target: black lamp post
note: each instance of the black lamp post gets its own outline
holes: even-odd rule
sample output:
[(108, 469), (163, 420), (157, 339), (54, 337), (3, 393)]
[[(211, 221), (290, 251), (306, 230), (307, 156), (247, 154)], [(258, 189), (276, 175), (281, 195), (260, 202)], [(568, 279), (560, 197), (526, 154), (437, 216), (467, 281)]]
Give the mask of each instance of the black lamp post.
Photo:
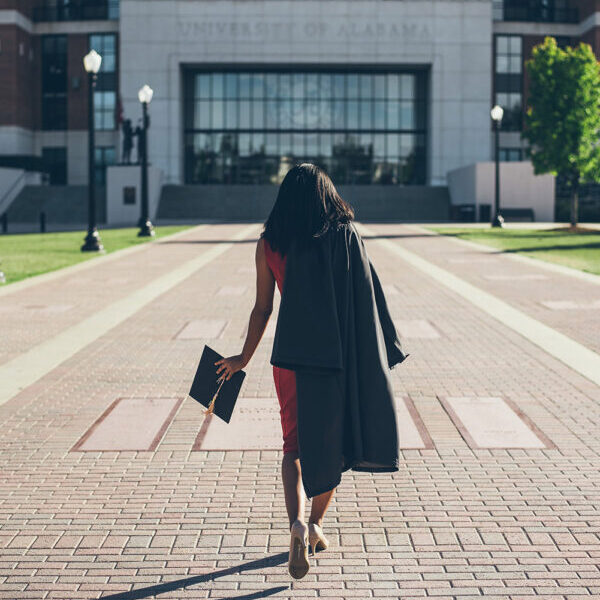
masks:
[(149, 126), (148, 105), (151, 101), (153, 96), (153, 90), (146, 84), (139, 90), (138, 95), (139, 100), (142, 105), (143, 114), (142, 135), (141, 144), (138, 142), (138, 148), (142, 146), (141, 165), (141, 215), (139, 224), (140, 230), (137, 235), (140, 237), (147, 237), (155, 235), (149, 216), (148, 189), (148, 130)]
[(492, 227), (503, 227), (504, 220), (500, 214), (500, 163), (499, 156), (500, 152), (499, 143), (499, 136), (500, 124), (502, 120), (504, 111), (501, 106), (497, 105), (491, 109), (491, 117), (494, 123), (495, 141), (495, 198), (494, 213), (491, 224)]
[(84, 243), (81, 248), (82, 251), (91, 251), (100, 252), (104, 250), (96, 227), (95, 170), (95, 144), (94, 135), (95, 131), (94, 116), (94, 91), (97, 78), (97, 74), (101, 65), (102, 58), (93, 48), (83, 59), (85, 69), (88, 74), (88, 168), (88, 230)]

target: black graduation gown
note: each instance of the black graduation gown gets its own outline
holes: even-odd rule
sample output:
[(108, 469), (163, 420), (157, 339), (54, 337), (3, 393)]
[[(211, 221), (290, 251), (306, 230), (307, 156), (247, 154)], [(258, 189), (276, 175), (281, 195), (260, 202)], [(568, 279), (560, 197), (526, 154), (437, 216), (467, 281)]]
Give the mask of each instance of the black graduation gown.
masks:
[(335, 487), (341, 482), (341, 473), (349, 469), (372, 472), (398, 471), (398, 434), (395, 407), (389, 370), (406, 358), (390, 315), (379, 279), (353, 223), (334, 226), (323, 236), (310, 241), (306, 247), (292, 243), (287, 255), (284, 281), (270, 364), (295, 371), (297, 388), (297, 419), (299, 454), (304, 489), (309, 499)]

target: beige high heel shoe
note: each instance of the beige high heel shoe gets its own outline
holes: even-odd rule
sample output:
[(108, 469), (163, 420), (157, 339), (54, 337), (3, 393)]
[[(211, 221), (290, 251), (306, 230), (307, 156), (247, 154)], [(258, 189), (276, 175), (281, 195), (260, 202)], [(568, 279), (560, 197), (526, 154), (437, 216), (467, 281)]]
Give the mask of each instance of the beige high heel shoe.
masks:
[(312, 555), (314, 556), (316, 551), (317, 552), (327, 549), (329, 545), (329, 541), (324, 535), (322, 530), (320, 526), (315, 523), (309, 523), (309, 544), (312, 550)]
[(289, 554), (288, 569), (291, 576), (296, 579), (301, 579), (306, 575), (309, 569), (308, 550), (308, 529), (305, 523), (297, 519), (292, 525), (290, 532), (291, 532), (290, 547)]

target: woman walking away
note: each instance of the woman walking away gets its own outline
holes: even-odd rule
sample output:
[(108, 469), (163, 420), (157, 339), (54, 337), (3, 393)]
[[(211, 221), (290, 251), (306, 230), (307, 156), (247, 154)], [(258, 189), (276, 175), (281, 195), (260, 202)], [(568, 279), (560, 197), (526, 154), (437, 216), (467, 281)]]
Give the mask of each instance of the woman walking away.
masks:
[[(329, 177), (316, 165), (305, 163), (292, 167), (282, 182), (275, 203), (256, 246), (257, 292), (242, 353), (217, 361), (219, 377), (228, 379), (249, 362), (260, 340), (272, 312), (275, 283), (280, 291), (281, 299), (271, 358), (283, 433), (282, 479), (291, 535), (288, 569), (293, 578), (302, 578), (309, 570), (308, 549), (315, 553), (328, 547), (329, 543), (322, 529), (325, 514), (344, 471), (391, 472), (398, 470), (398, 438), (395, 408), (389, 370), (409, 356), (403, 351), (391, 318), (379, 279), (353, 222), (354, 211), (339, 195)], [(308, 524), (304, 521), (305, 494), (312, 502)]]

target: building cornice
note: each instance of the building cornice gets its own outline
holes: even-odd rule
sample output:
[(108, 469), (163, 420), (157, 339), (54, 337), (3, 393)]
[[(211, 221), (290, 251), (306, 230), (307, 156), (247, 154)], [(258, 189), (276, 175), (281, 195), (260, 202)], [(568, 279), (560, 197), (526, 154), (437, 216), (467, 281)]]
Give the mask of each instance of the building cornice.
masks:
[(587, 17), (584, 21), (581, 22), (579, 26), (580, 30), (579, 35), (583, 35), (593, 28), (600, 26), (600, 12), (595, 12)]
[(18, 27), (31, 34), (68, 34), (104, 32), (119, 32), (119, 21), (113, 20), (72, 21), (50, 22), (45, 22), (35, 23), (18, 11), (10, 9), (0, 9), (0, 25), (13, 25)]
[(537, 36), (564, 36), (577, 37), (581, 35), (580, 30), (580, 26), (576, 24), (571, 24), (527, 22), (512, 22), (494, 21), (493, 26), (493, 32), (500, 34), (526, 35)]
[(17, 26), (31, 34), (34, 32), (34, 24), (28, 18), (18, 11), (10, 9), (0, 9), (0, 25), (13, 25)]
[(36, 23), (34, 29), (34, 33), (39, 35), (54, 34), (84, 34), (102, 32), (119, 32), (119, 21), (95, 20), (89, 21), (76, 21), (54, 22), (48, 22)]
[(578, 24), (555, 23), (541, 22), (531, 22), (493, 21), (493, 32), (501, 34), (514, 34), (538, 36), (559, 36), (580, 37), (596, 27), (600, 27), (600, 12), (595, 12)]

